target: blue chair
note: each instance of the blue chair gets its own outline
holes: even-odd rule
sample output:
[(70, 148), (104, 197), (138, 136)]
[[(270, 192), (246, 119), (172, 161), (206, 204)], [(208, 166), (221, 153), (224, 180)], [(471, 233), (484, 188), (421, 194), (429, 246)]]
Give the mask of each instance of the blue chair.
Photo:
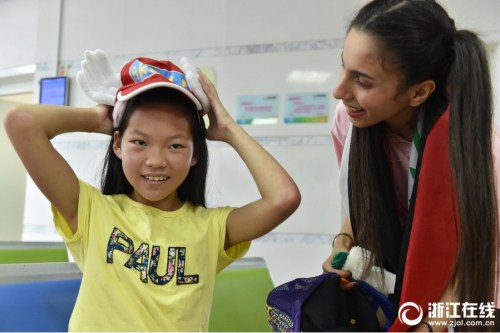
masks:
[(0, 284), (0, 312), (2, 315), (2, 320), (0, 320), (0, 331), (19, 332), (66, 332), (68, 329), (68, 324), (78, 293), (81, 280), (77, 279), (75, 280), (60, 280), (37, 282), (29, 282), (13, 284)]
[(8, 264), (0, 265), (0, 331), (19, 332), (67, 332), (69, 319), (73, 309), (80, 288), (81, 274), (74, 263), (35, 263), (31, 264)]
[[(79, 291), (81, 280), (81, 274), (74, 262), (60, 263), (4, 264), (0, 266), (0, 331), (19, 332), (58, 332), (67, 331), (70, 317)], [(219, 274), (216, 279), (213, 304), (209, 326), (209, 331), (228, 332), (271, 331), (271, 326), (267, 323), (265, 304), (267, 296), (273, 286), (269, 273), (262, 258), (244, 258), (235, 262)]]

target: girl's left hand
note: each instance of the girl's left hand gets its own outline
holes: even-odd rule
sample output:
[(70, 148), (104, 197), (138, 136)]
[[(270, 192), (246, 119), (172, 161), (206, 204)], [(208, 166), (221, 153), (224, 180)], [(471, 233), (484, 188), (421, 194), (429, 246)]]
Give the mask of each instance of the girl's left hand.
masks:
[(200, 82), (206, 95), (207, 95), (211, 105), (211, 109), (208, 115), (210, 123), (207, 132), (207, 139), (214, 141), (222, 141), (227, 142), (231, 127), (237, 125), (233, 118), (229, 114), (220, 100), (215, 87), (211, 81), (201, 71), (197, 71), (200, 77)]

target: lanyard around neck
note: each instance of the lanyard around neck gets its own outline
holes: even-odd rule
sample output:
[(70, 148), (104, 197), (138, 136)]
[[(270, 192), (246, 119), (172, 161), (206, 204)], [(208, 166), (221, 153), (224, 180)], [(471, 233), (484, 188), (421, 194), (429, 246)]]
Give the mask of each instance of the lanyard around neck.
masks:
[(412, 194), (416, 173), (418, 158), (421, 148), (421, 138), (423, 123), (423, 112), (419, 112), (416, 131), (414, 131), (411, 150), (409, 164), (408, 189), (408, 207), (410, 206), (410, 202)]

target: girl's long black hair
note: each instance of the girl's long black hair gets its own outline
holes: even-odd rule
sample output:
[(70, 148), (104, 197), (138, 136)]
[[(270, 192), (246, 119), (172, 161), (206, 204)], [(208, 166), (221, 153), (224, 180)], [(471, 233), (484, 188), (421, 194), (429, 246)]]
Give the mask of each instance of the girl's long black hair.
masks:
[[(193, 138), (194, 148), (194, 155), (198, 160), (196, 164), (192, 166), (186, 178), (177, 190), (179, 198), (183, 201), (189, 201), (195, 205), (206, 206), (205, 192), (206, 190), (206, 181), (208, 166), (208, 152), (206, 138), (206, 131), (204, 121), (192, 102), (181, 93), (172, 89), (164, 88), (154, 88), (138, 95), (130, 99), (127, 103), (120, 123), (118, 127), (114, 129), (121, 137), (128, 126), (130, 117), (139, 108), (148, 105), (168, 105), (178, 107), (184, 111), (189, 122)], [(123, 194), (130, 195), (134, 189), (127, 179), (123, 171), (122, 162), (116, 155), (113, 150), (113, 138), (111, 138), (107, 151), (102, 171), (101, 186), (102, 193), (106, 195), (119, 194)]]
[[(451, 171), (456, 182), (460, 229), (459, 248), (452, 279), (461, 302), (485, 302), (494, 300), (498, 225), (498, 218), (492, 152), (492, 135), (493, 113), (492, 90), (486, 48), (478, 36), (470, 31), (456, 29), (454, 22), (437, 2), (432, 0), (374, 0), (361, 9), (351, 23), (348, 30), (355, 29), (374, 37), (385, 61), (402, 74), (401, 91), (413, 84), (433, 79), (437, 87), (422, 107), (421, 112), (428, 114), (450, 106), (449, 148)], [(376, 211), (382, 204), (374, 185), (370, 135), (374, 128), (363, 129), (354, 127), (350, 152), (352, 159), (349, 172), (357, 174), (350, 182), (354, 208), (351, 213), (360, 225), (357, 242), (374, 252), (374, 261), (382, 265), (380, 241), (377, 237), (377, 225), (371, 217), (376, 215)]]

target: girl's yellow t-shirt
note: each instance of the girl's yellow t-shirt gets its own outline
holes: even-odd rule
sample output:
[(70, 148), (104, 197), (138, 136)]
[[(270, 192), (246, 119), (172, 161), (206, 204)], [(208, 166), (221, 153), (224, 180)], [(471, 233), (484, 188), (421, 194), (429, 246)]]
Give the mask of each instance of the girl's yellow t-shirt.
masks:
[(80, 291), (69, 324), (69, 331), (207, 331), (216, 274), (236, 259), (241, 257), (249, 250), (250, 242), (240, 243), (225, 251), (224, 246), (227, 216), (233, 208), (227, 207), (210, 209), (195, 206), (187, 201), (179, 210), (167, 212), (134, 201), (125, 195), (104, 196), (98, 189), (81, 180), (78, 213), (78, 230), (74, 235), (67, 223), (57, 210), (53, 207), (54, 220), (56, 228), (64, 240), (83, 275)]

